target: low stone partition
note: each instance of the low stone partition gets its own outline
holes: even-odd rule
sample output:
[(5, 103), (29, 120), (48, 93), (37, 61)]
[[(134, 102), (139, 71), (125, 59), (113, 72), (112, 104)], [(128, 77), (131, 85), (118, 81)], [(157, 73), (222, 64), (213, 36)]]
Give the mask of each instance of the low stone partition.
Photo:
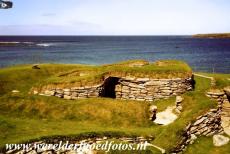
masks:
[(121, 78), (116, 86), (116, 98), (121, 99), (128, 99), (142, 101), (152, 101), (156, 99), (168, 98), (171, 96), (176, 96), (193, 89), (193, 82), (192, 78), (184, 79), (179, 78), (175, 79), (159, 79), (139, 78)]
[(43, 95), (50, 96), (55, 96), (60, 98), (69, 99), (69, 100), (72, 99), (90, 98), (93, 97), (99, 97), (99, 95), (102, 89), (102, 85), (97, 85), (93, 86), (78, 87), (62, 89), (60, 88), (55, 88), (48, 90), (46, 90), (39, 95)]

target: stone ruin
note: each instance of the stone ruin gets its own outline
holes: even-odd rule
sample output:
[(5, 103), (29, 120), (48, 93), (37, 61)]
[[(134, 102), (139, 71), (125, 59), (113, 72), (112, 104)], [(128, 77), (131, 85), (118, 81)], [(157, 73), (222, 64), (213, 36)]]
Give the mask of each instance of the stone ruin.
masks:
[(92, 86), (76, 87), (61, 88), (57, 87), (49, 89), (44, 88), (39, 92), (34, 90), (34, 94), (38, 94), (48, 96), (54, 96), (70, 100), (73, 99), (89, 98), (96, 97), (106, 97), (119, 99), (126, 100), (149, 101), (153, 101), (157, 99), (165, 99), (170, 97), (179, 95), (193, 89), (193, 78), (191, 77), (184, 79), (180, 78), (166, 79), (156, 79), (146, 78), (124, 77), (107, 77), (102, 84)]

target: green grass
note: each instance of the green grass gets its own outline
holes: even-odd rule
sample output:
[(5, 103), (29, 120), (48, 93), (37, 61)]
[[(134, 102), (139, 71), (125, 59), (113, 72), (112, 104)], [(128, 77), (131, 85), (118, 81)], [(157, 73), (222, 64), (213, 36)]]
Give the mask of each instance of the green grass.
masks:
[(230, 152), (230, 143), (229, 143), (226, 145), (220, 147), (216, 147), (213, 145), (213, 141), (212, 137), (202, 137), (195, 141), (195, 142), (193, 145), (189, 145), (187, 150), (186, 150), (185, 154), (194, 154), (194, 151), (197, 154), (229, 154)]
[[(36, 96), (28, 94), (31, 88), (50, 79), (55, 76), (61, 78), (66, 76), (71, 77), (77, 75), (80, 70), (97, 72), (101, 72), (100, 68), (94, 66), (74, 65), (42, 64), (40, 70), (32, 70), (30, 65), (24, 66), (20, 66), (2, 69), (0, 71), (0, 132), (5, 132), (0, 134), (0, 147), (7, 143), (17, 143), (24, 142), (28, 140), (37, 139), (44, 137), (49, 137), (58, 135), (71, 136), (79, 136), (90, 133), (95, 134), (117, 136), (115, 135), (136, 136), (147, 136), (151, 135), (155, 137), (153, 143), (165, 149), (169, 152), (177, 143), (181, 138), (181, 134), (188, 123), (211, 108), (217, 107), (215, 102), (206, 97), (204, 92), (210, 88), (210, 80), (205, 78), (195, 77), (196, 85), (195, 90), (184, 94), (183, 111), (175, 122), (167, 126), (159, 126), (154, 124), (148, 120), (148, 108), (150, 103), (134, 101), (125, 101), (106, 98), (98, 98), (75, 100), (65, 100), (54, 97)], [(153, 103), (158, 106), (158, 110), (162, 111), (169, 105), (174, 105), (175, 97), (165, 100), (160, 100)], [(156, 65), (169, 67), (167, 62), (158, 62)], [(155, 149), (151, 148), (145, 153), (158, 153)], [(20, 94), (14, 94), (10, 92), (15, 89), (19, 90)], [(104, 65), (104, 67), (109, 70), (115, 66)], [(133, 71), (133, 67), (131, 70), (123, 70), (126, 72)], [(152, 70), (146, 68), (143, 72)], [(93, 66), (98, 69), (92, 69)]]
[[(185, 78), (191, 76), (191, 68), (185, 63), (181, 61), (170, 60), (166, 60), (158, 61), (154, 63), (150, 63), (146, 61), (142, 60), (132, 60), (118, 63), (99, 66), (82, 65), (74, 68), (74, 69), (59, 73), (48, 78), (44, 81), (38, 83), (37, 87), (49, 86), (51, 87), (57, 85), (60, 87), (78, 86), (93, 85), (102, 83), (105, 78), (109, 76), (120, 77), (131, 76), (138, 77), (161, 78)], [(135, 64), (145, 64), (140, 67)], [(65, 70), (64, 66), (62, 70)]]
[(205, 75), (210, 77), (214, 77), (214, 78), (216, 81), (216, 85), (213, 87), (210, 88), (217, 89), (221, 89), (225, 87), (230, 85), (230, 74), (222, 74), (208, 73), (197, 73), (200, 74)]

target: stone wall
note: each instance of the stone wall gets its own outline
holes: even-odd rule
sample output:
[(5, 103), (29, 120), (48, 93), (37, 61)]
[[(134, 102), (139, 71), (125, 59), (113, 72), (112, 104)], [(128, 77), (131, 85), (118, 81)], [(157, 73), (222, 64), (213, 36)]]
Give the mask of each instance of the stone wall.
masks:
[[(107, 78), (104, 83), (100, 84), (100, 85), (80, 87), (66, 88), (60, 88), (56, 87), (56, 88), (42, 90), (39, 95), (54, 96), (66, 99), (77, 99), (81, 98), (100, 97), (109, 97), (104, 95), (107, 90), (115, 93), (115, 98), (120, 99), (134, 100), (143, 101), (152, 101), (156, 99), (168, 98), (171, 96), (175, 96), (183, 93), (193, 88), (193, 82), (192, 78), (184, 79), (160, 79), (138, 78), (117, 78), (116, 85), (114, 85), (114, 80), (107, 80)], [(115, 89), (111, 89), (112, 86)], [(37, 91), (33, 93), (38, 93)], [(111, 77), (114, 78), (116, 77)]]
[(176, 153), (180, 153), (180, 152), (185, 150), (188, 144), (192, 144), (197, 138), (199, 136), (210, 136), (224, 132), (225, 132), (226, 134), (225, 129), (223, 126), (223, 104), (225, 103), (229, 103), (229, 101), (226, 93), (222, 91), (217, 91), (219, 92), (208, 92), (207, 91), (206, 96), (217, 101), (218, 104), (217, 109), (212, 109), (208, 112), (196, 118), (195, 122), (193, 123), (189, 123), (186, 128), (182, 139), (178, 145), (174, 150), (173, 152)]
[(102, 85), (96, 85), (94, 86), (89, 86), (81, 87), (69, 88), (63, 89), (59, 88), (55, 88), (47, 90), (44, 91), (40, 93), (40, 95), (53, 96), (60, 97), (58, 98), (71, 99), (77, 99), (86, 98), (95, 97), (99, 97), (100, 91), (101, 93)]
[(152, 101), (155, 99), (169, 98), (170, 96), (174, 96), (179, 95), (193, 88), (192, 82), (193, 82), (192, 78), (184, 79), (179, 79), (181, 78), (175, 79), (159, 79), (139, 78), (121, 78), (116, 86), (116, 98), (121, 99), (127, 99), (143, 101)]

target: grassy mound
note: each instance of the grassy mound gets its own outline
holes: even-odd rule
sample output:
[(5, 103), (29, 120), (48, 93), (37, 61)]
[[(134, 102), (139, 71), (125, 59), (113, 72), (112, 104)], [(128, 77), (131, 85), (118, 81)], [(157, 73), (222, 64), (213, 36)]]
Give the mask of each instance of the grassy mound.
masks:
[[(169, 151), (172, 149), (181, 138), (181, 134), (188, 123), (211, 108), (215, 107), (216, 103), (205, 96), (205, 92), (211, 87), (209, 79), (199, 77), (195, 77), (196, 84), (194, 91), (187, 92), (182, 96), (185, 98), (183, 102), (183, 112), (175, 122), (167, 126), (159, 126), (154, 124), (148, 120), (148, 108), (150, 103), (143, 102), (118, 100), (107, 98), (97, 98), (77, 100), (63, 100), (55, 97), (35, 96), (28, 94), (31, 88), (40, 84), (54, 83), (62, 81), (70, 83), (72, 79), (76, 82), (78, 77), (85, 79), (88, 74), (105, 75), (109, 73), (113, 74), (121, 75), (129, 73), (136, 76), (141, 75), (141, 72), (147, 75), (154, 77), (158, 76), (165, 77), (180, 77), (190, 75), (191, 70), (187, 65), (182, 62), (164, 61), (160, 61), (152, 64), (142, 61), (129, 61), (110, 65), (97, 66), (50, 64), (42, 64), (40, 69), (32, 69), (30, 65), (5, 68), (0, 70), (0, 132), (5, 132), (0, 134), (0, 147), (7, 143), (20, 143), (28, 140), (59, 135), (70, 136), (78, 136), (87, 133), (110, 134), (112, 135), (121, 134), (128, 136), (138, 135), (139, 136), (154, 136), (153, 143)], [(174, 105), (175, 98), (173, 97), (167, 100), (161, 100), (151, 103), (158, 106), (160, 112), (170, 105)], [(19, 90), (19, 93), (11, 93), (14, 89)], [(150, 149), (151, 152), (157, 153), (154, 149)]]

